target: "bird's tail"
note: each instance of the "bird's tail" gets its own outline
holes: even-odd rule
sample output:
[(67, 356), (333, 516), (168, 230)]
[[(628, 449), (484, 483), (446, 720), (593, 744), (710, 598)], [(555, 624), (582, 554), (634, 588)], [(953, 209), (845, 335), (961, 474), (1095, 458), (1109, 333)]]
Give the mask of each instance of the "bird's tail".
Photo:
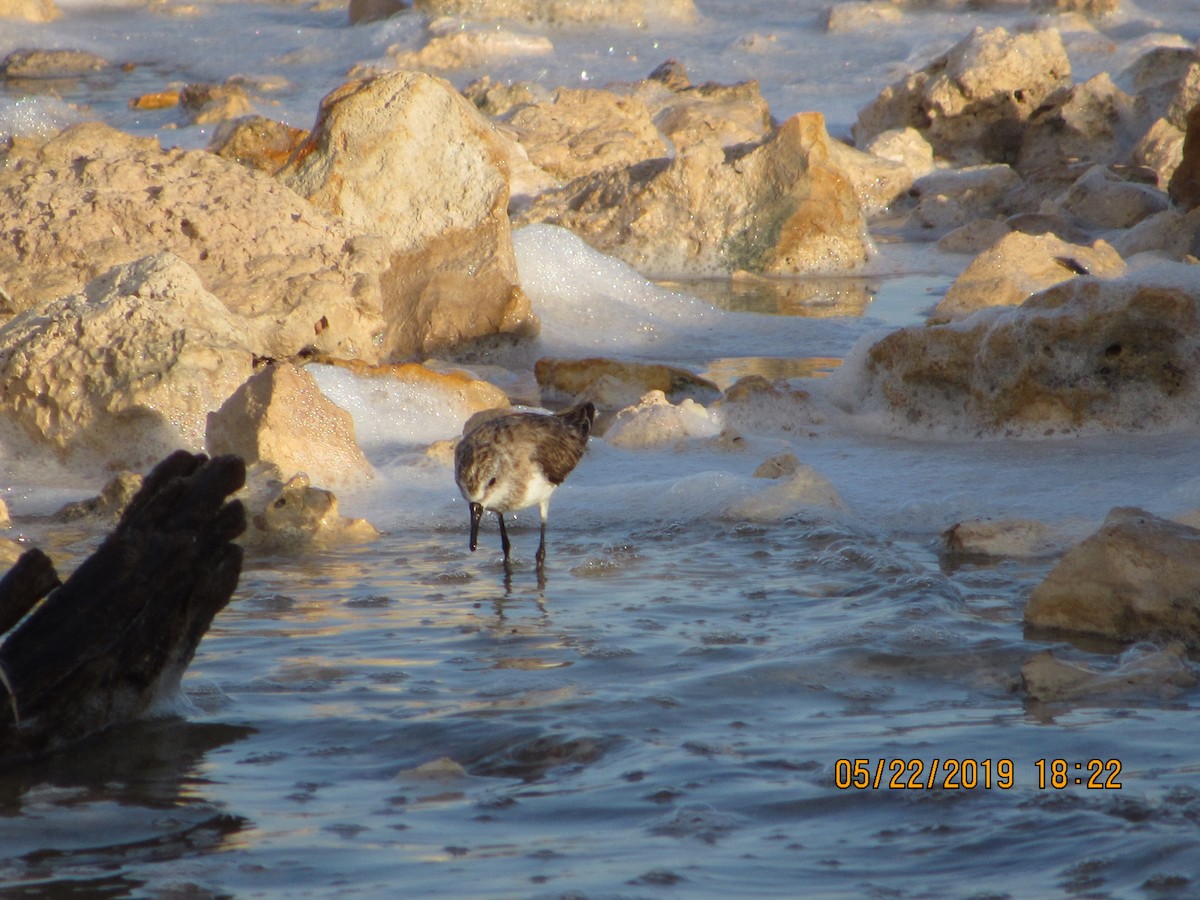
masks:
[(590, 401), (585, 401), (555, 414), (576, 429), (586, 440), (591, 432), (596, 412), (595, 405)]

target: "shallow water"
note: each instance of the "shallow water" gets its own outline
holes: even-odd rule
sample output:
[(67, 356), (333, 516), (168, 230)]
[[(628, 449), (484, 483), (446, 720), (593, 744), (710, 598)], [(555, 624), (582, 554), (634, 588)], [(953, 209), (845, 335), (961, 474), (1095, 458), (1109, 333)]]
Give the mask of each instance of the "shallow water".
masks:
[[(1057, 706), (1027, 702), (1019, 684), (1021, 663), (1043, 649), (1105, 671), (1128, 669), (1148, 648), (1077, 647), (1023, 633), (1024, 600), (1054, 559), (984, 562), (946, 559), (938, 551), (939, 532), (965, 517), (1020, 516), (1048, 522), (1073, 539), (1091, 532), (1112, 506), (1134, 504), (1168, 516), (1200, 507), (1194, 432), (1025, 440), (919, 439), (841, 414), (832, 400), (851, 374), (838, 365), (866, 335), (919, 321), (965, 261), (913, 247), (887, 247), (870, 278), (736, 285), (714, 282), (654, 286), (554, 233), (529, 228), (516, 236), (523, 280), (545, 324), (537, 346), (499, 349), (485, 362), (526, 365), (539, 355), (608, 352), (688, 366), (724, 386), (746, 372), (788, 377), (813, 394), (823, 419), (804, 428), (763, 421), (734, 449), (696, 437), (676, 448), (625, 451), (598, 438), (553, 503), (545, 588), (532, 570), (537, 521), (527, 511), (512, 529), (516, 563), (506, 579), (493, 520), (484, 525), (479, 553), (467, 552), (467, 514), (449, 472), (423, 457), (428, 442), (454, 435), (461, 422), (415, 398), (325, 372), (321, 387), (350, 410), (379, 477), (369, 488), (338, 490), (343, 509), (386, 530), (373, 545), (249, 561), (237, 594), (201, 644), (174, 715), (122, 729), (44, 761), (0, 772), (0, 893), (7, 897), (384, 896), (524, 897), (737, 896), (907, 897), (1192, 896), (1200, 892), (1200, 760), (1194, 747), (1199, 690), (1152, 682)], [(821, 4), (711, 3), (699, 28), (664, 34), (564, 36), (556, 59), (521, 73), (551, 83), (641, 77), (667, 55), (685, 59), (695, 80), (760, 77), (777, 117), (805, 107), (824, 110), (836, 134), (902, 65), (919, 64), (976, 25), (1012, 24), (1017, 14), (920, 14), (856, 52), (863, 37), (824, 37), (816, 23)], [(34, 36), (147, 62), (113, 85), (72, 87), (113, 124), (200, 146), (205, 129), (163, 127), (169, 113), (138, 117), (126, 98), (179, 79), (285, 74), (278, 115), (304, 127), (349, 63), (377, 56), (411, 32), (410, 18), (347, 30), (342, 13), (279, 5), (199, 4), (163, 37), (163, 15), (82, 5), (49, 29), (4, 25), (0, 53)], [(62, 531), (35, 517), (99, 488), (5, 459), (15, 527), (70, 566), (100, 534)], [(764, 490), (753, 469), (778, 451), (792, 452), (832, 481), (845, 508), (801, 510), (777, 522), (749, 523), (727, 513), (732, 504)], [(1200, 5), (1160, 1), (1130, 12), (1118, 36), (1135, 44), (1154, 15), (1194, 42)], [(730, 49), (748, 31), (778, 35), (766, 60)], [(6, 116), (53, 117), (53, 103), (10, 102)], [(1121, 42), (1102, 67), (1116, 71), (1128, 48)], [(1092, 759), (1104, 787), (1086, 788)], [(1105, 62), (1083, 53), (1079, 73)], [(1051, 762), (1067, 761), (1061, 787)]]

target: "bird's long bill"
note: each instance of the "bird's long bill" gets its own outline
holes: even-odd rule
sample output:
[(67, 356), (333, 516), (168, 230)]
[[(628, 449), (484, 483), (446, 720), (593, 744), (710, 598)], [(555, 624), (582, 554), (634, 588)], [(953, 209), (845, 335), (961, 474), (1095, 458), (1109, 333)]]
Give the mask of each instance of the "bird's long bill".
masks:
[(478, 503), (473, 502), (469, 504), (470, 514), (469, 549), (474, 552), (477, 548), (477, 541), (479, 524), (484, 511), (482, 505)]

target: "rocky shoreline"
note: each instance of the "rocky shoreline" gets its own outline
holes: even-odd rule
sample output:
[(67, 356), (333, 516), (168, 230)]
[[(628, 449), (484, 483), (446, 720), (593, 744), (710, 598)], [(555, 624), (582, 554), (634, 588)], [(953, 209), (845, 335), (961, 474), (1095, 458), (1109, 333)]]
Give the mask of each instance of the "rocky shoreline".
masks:
[[(1180, 39), (1149, 48), (1128, 70), (1073, 81), (1068, 49), (1082, 35), (1098, 40), (1109, 3), (1035, 2), (1028, 30), (979, 30), (890, 86), (860, 112), (851, 145), (831, 138), (818, 111), (775, 122), (756, 84), (692, 84), (683, 65), (668, 60), (639, 82), (550, 92), (536, 84), (478, 80), (460, 92), (437, 74), (475, 53), (538, 54), (536, 41), (505, 40), (504, 25), (474, 29), (485, 13), (508, 22), (579, 23), (596, 4), (551, 0), (491, 4), (421, 0), (425, 12), (466, 17), (460, 29), (430, 23), (425, 47), (390, 71), (357, 71), (323, 100), (308, 131), (252, 114), (239, 84), (201, 86), (155, 100), (222, 123), (209, 150), (177, 151), (92, 121), (44, 138), (8, 137), (0, 151), (0, 443), (14, 454), (47, 454), (78, 471), (140, 470), (174, 450), (241, 455), (249, 467), (247, 546), (305, 548), (327, 540), (371, 540), (371, 525), (341, 517), (329, 488), (372, 475), (346, 414), (322, 395), (308, 368), (332, 364), (418, 384), (462, 415), (516, 401), (596, 402), (614, 445), (649, 448), (697, 438), (732, 443), (779, 418), (820, 424), (824, 411), (785, 382), (746, 379), (723, 391), (686, 371), (609, 359), (541, 360), (535, 375), (541, 398), (512, 398), (487, 380), (437, 364), (487, 340), (529, 341), (540, 327), (517, 273), (511, 230), (531, 224), (558, 225), (651, 278), (783, 278), (870, 271), (879, 238), (927, 241), (964, 258), (963, 271), (923, 326), (898, 329), (844, 364), (860, 375), (833, 398), (838, 413), (882, 416), (914, 434), (1033, 437), (1200, 427), (1200, 53)], [(1046, 551), (1063, 559), (1029, 603), (1028, 625), (1128, 642), (1149, 639), (1200, 646), (1200, 611), (1192, 526), (1123, 510), (1074, 550), (1021, 524), (948, 528), (945, 551), (983, 555)], [(826, 480), (795, 459), (763, 475), (778, 482), (734, 515), (778, 521), (782, 510), (842, 503)], [(29, 50), (0, 61), (6, 79), (64, 77), (115, 63), (66, 52)], [(612, 3), (614, 21), (634, 26), (695, 16), (690, 0)], [(1132, 563), (1087, 583), (1064, 572), (1087, 547), (1111, 539)], [(906, 3), (875, 1), (837, 5), (827, 27), (844, 30), (904, 12)], [(1175, 613), (1083, 615), (1102, 598), (1137, 607), (1153, 599)], [(52, 2), (0, 4), (0, 17), (51, 16)], [(387, 15), (382, 4), (351, 3), (351, 20)]]

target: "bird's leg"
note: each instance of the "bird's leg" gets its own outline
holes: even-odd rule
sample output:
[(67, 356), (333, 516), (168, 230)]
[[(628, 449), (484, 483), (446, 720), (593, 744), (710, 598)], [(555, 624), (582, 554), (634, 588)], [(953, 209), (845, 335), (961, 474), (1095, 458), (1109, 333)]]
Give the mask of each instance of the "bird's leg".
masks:
[(509, 562), (510, 550), (510, 542), (507, 533), (505, 524), (502, 513), (497, 511), (503, 552), (505, 562)]
[(548, 511), (548, 500), (543, 500), (539, 506), (540, 520), (540, 536), (539, 545), (536, 553), (536, 557), (537, 568), (540, 574), (543, 568), (545, 557), (545, 542)]

